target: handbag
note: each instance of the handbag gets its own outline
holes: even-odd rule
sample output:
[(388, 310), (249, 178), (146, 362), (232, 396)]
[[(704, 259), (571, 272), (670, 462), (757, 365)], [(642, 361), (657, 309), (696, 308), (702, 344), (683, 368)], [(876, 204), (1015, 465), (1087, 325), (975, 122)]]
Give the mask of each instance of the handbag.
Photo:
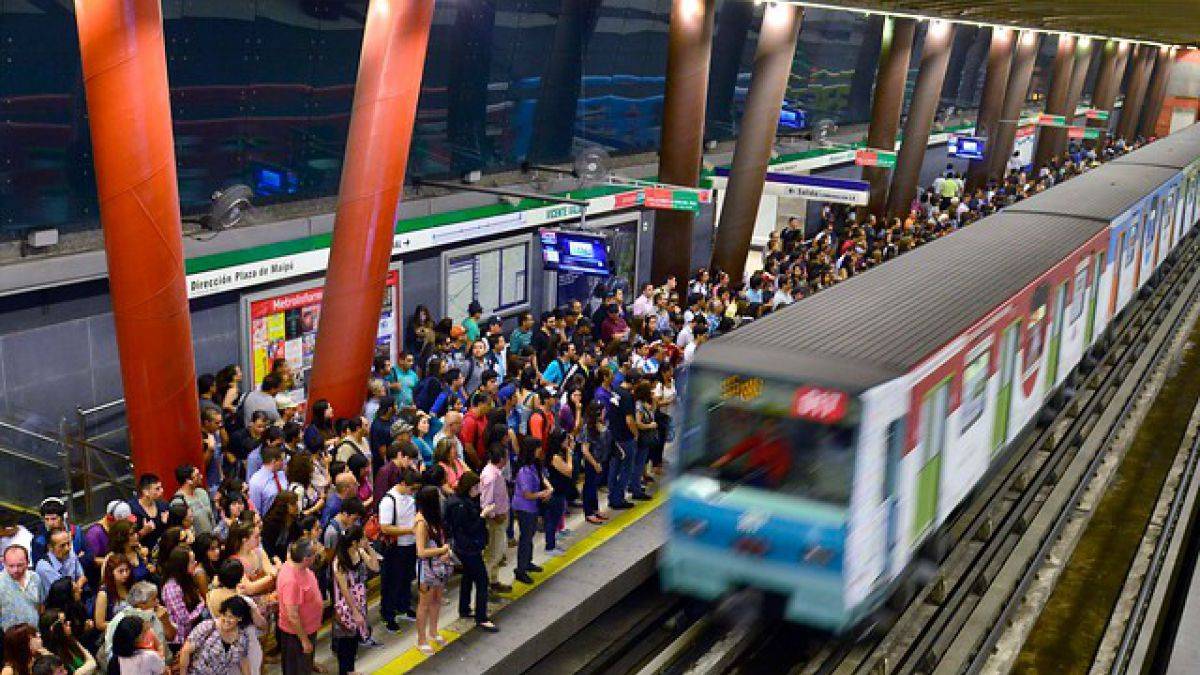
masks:
[(336, 581), (333, 582), (334, 609), (338, 623), (345, 628), (354, 628), (362, 638), (367, 638), (369, 633), (365, 624), (360, 625), (356, 624), (353, 608), (348, 602), (353, 601), (360, 611), (366, 607), (366, 598), (365, 585), (356, 581), (352, 573), (348, 573), (347, 585), (350, 591), (351, 598), (346, 598)]

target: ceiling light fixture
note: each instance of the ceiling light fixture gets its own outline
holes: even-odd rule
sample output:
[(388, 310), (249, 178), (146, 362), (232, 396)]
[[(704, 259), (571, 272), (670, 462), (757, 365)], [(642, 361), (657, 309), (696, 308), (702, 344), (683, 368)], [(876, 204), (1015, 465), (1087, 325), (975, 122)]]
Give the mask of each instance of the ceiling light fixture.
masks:
[[(1050, 35), (1068, 35), (1099, 40), (1119, 39), (1130, 43), (1166, 47), (1177, 46), (1172, 44), (1156, 41), (1086, 33), (1081, 33), (1028, 26), (1021, 26), (1015, 23), (1005, 23), (982, 21), (972, 19), (950, 18), (913, 12), (879, 9), (870, 9), (837, 5), (825, 2), (806, 0), (778, 0), (792, 4), (799, 5), (803, 7), (833, 11), (860, 11), (866, 16), (876, 13), (888, 17), (905, 18), (921, 21), (933, 19), (948, 21), (952, 23), (988, 28), (1015, 28)], [(756, 5), (762, 4), (763, 0), (754, 0)]]

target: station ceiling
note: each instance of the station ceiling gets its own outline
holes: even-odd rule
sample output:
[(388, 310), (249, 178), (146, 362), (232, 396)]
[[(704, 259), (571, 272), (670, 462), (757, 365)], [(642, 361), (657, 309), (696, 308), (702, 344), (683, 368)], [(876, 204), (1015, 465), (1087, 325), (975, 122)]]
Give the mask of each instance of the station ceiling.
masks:
[(1200, 0), (833, 0), (829, 5), (884, 11), (904, 12), (955, 19), (1127, 38), (1182, 45), (1200, 43)]

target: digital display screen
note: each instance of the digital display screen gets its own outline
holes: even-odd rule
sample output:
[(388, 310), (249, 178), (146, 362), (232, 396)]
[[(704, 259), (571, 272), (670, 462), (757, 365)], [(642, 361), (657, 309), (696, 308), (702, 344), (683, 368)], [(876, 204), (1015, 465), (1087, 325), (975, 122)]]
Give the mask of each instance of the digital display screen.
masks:
[(540, 235), (545, 269), (599, 276), (609, 276), (607, 246), (606, 238), (598, 234), (557, 230), (541, 230)]
[(957, 136), (951, 135), (948, 141), (948, 156), (974, 160), (980, 160), (984, 159), (985, 141), (983, 138), (967, 136)]

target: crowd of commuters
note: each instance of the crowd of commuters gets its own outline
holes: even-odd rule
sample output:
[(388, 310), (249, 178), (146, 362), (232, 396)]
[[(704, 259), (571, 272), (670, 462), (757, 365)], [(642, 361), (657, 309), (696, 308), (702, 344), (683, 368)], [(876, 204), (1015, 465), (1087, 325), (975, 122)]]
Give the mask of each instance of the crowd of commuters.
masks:
[[(675, 375), (705, 340), (957, 229), (1129, 149), (1118, 140), (1101, 158), (1076, 146), (1033, 177), (1014, 165), (1004, 180), (965, 195), (961, 176), (949, 169), (915, 199), (909, 217), (883, 222), (827, 207), (817, 234), (807, 239), (795, 220), (771, 238), (761, 269), (736, 285), (722, 272), (701, 270), (685, 284), (645, 285), (629, 303), (619, 285), (607, 285), (589, 306), (577, 301), (536, 318), (526, 311), (509, 332), (473, 302), (464, 321), (437, 320), (422, 306), (409, 318), (399, 358), (376, 357), (363, 411), (337, 411), (325, 400), (312, 401), (307, 424), (291, 397), (293, 375), (283, 359), (249, 392), (236, 365), (199, 378), (204, 460), (175, 470), (178, 491), (166, 500), (159, 476), (141, 475), (130, 499), (108, 503), (105, 517), (87, 528), (70, 524), (62, 500), (50, 498), (41, 503), (42, 522), (31, 531), (11, 521), (0, 521), (4, 574), (0, 576), (0, 628), (4, 629), (2, 675), (115, 673), (258, 674), (266, 663), (278, 663), (285, 674), (320, 671), (313, 658), (317, 633), (327, 613), (339, 673), (354, 672), (358, 649), (377, 645), (375, 628), (400, 633), (403, 623), (414, 622), (418, 649), (429, 655), (445, 642), (437, 630), (447, 583), (459, 574), (458, 615), (486, 631), (497, 631), (488, 604), (541, 572), (533, 556), (539, 533), (546, 556), (562, 554), (567, 513), (579, 509), (586, 525), (601, 526), (613, 513), (651, 497), (674, 426)], [(368, 622), (366, 581), (379, 575), (381, 626)], [(500, 574), (505, 559), (516, 562), (510, 580)]]

